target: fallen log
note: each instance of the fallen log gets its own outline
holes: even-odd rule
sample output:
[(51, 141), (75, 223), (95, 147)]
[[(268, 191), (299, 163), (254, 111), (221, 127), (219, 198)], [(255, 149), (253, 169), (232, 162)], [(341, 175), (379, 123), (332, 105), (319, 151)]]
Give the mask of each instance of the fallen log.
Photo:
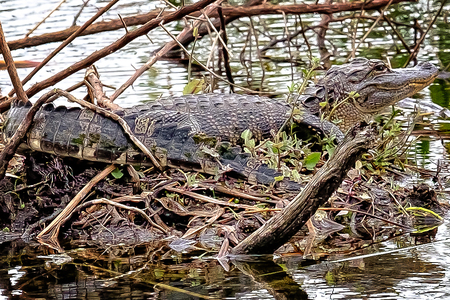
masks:
[(302, 226), (313, 216), (317, 209), (327, 201), (332, 194), (340, 185), (349, 170), (361, 156), (361, 155), (374, 146), (376, 133), (375, 129), (366, 125), (354, 126), (346, 136), (344, 140), (336, 149), (334, 154), (314, 176), (308, 183), (304, 189), (294, 198), (288, 206), (240, 243), (232, 250), (232, 254), (265, 254), (272, 253), (284, 244), (301, 229)]

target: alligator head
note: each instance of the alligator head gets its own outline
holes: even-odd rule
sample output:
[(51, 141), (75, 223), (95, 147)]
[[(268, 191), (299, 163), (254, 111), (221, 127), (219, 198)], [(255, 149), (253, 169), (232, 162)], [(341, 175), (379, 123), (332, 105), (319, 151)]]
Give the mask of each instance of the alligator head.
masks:
[[(358, 58), (347, 64), (330, 68), (325, 77), (320, 80), (314, 89), (314, 96), (307, 92), (309, 96), (303, 100), (305, 106), (317, 105), (317, 101), (328, 103), (322, 110), (330, 120), (337, 120), (341, 130), (345, 131), (359, 121), (371, 119), (373, 115), (380, 113), (383, 109), (407, 97), (411, 96), (432, 83), (438, 73), (438, 69), (431, 63), (423, 62), (412, 68), (392, 69), (383, 61), (372, 59)], [(352, 92), (356, 92), (355, 96), (349, 97)]]

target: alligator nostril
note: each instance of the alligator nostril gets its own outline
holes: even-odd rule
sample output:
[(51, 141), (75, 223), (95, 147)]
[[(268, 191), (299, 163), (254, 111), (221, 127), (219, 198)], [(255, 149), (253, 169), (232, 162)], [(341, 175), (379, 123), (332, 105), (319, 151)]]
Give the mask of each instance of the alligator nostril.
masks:
[(435, 66), (429, 62), (420, 62), (417, 66), (423, 69), (431, 69), (435, 68)]

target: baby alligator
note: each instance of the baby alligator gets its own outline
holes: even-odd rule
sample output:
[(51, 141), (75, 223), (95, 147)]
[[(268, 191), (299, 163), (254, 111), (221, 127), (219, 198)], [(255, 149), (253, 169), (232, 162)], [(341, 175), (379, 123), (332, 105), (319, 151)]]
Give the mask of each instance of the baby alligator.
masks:
[[(411, 96), (433, 82), (439, 70), (429, 62), (421, 63), (414, 68), (398, 69), (391, 69), (383, 61), (360, 58), (340, 66), (333, 66), (315, 86), (307, 89), (304, 94), (294, 97), (293, 104), (258, 96), (234, 94), (216, 94), (190, 95), (166, 98), (147, 104), (116, 111), (128, 124), (135, 135), (160, 160), (162, 165), (171, 166), (187, 165), (208, 173), (216, 173), (221, 165), (229, 165), (236, 172), (254, 181), (265, 183), (273, 182), (276, 171), (242, 153), (239, 144), (243, 130), (249, 129), (258, 140), (270, 138), (286, 124), (294, 110), (296, 114), (295, 121), (328, 135), (334, 135), (339, 142), (343, 137), (343, 132), (361, 120), (367, 120), (387, 107), (404, 98)], [(36, 115), (31, 129), (23, 143), (30, 149), (80, 159), (120, 164), (151, 165), (150, 161), (128, 138), (118, 123), (88, 109), (56, 107), (51, 103), (42, 107)], [(29, 109), (30, 105), (14, 105), (8, 113), (3, 131), (3, 137), (6, 142), (11, 138)], [(206, 146), (215, 147), (220, 158), (212, 158), (202, 150)], [(330, 122), (323, 118), (321, 114), (328, 115)], [(350, 97), (350, 92), (357, 92)]]

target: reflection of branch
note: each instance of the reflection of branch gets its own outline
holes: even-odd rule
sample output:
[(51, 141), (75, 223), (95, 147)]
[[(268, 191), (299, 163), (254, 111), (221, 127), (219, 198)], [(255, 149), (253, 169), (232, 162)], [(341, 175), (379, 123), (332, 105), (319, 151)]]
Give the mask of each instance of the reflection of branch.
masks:
[[(377, 17), (366, 15), (360, 16), (348, 15), (350, 16), (336, 17), (328, 21), (330, 23), (343, 22), (347, 20), (361, 19), (366, 20), (371, 20), (376, 21)], [(394, 25), (398, 26), (402, 26), (412, 28), (416, 28), (416, 26), (410, 24), (398, 22), (390, 19), (385, 16), (383, 21), (386, 21), (391, 27), (394, 31), (398, 32)], [(264, 46), (260, 51), (265, 52), (270, 49), (274, 47), (277, 43), (284, 43), (288, 41), (287, 37), (283, 37), (285, 38), (273, 39)], [(315, 26), (307, 26), (298, 30), (290, 35), (290, 38), (293, 39), (297, 37), (298, 35), (303, 34), (307, 31), (316, 29), (321, 28), (320, 24)], [(409, 53), (411, 51), (406, 43), (400, 35), (399, 32), (397, 35)], [(335, 28), (329, 28), (329, 30), (335, 31)], [(344, 33), (339, 31), (339, 34), (346, 34)]]
[(424, 39), (435, 22), (437, 18), (441, 13), (444, 6), (447, 2), (447, 0), (443, 0), (441, 6), (436, 14), (432, 20), (431, 20), (429, 25), (426, 31), (420, 38), (413, 50), (413, 52), (408, 58), (403, 67), (406, 67), (409, 63), (412, 60), (416, 57), (420, 46)]
[(252, 279), (256, 284), (260, 285), (276, 299), (296, 299), (300, 300), (305, 299), (309, 299), (307, 294), (295, 280), (280, 265), (275, 263), (271, 257), (266, 257), (262, 256), (257, 259), (246, 259), (237, 257), (233, 258), (232, 262), (239, 270)]
[(281, 38), (277, 39), (273, 39), (265, 46), (260, 50), (262, 53), (265, 52), (273, 47), (278, 43), (282, 43), (289, 42), (289, 38), (292, 39), (296, 38), (298, 35), (303, 34), (308, 30), (310, 30), (320, 27), (318, 26), (308, 26), (306, 27), (301, 29), (289, 35), (289, 37)]
[(385, 15), (383, 15), (384, 20), (389, 24), (391, 28), (400, 40), (403, 45), (408, 52), (409, 53), (411, 53), (411, 49), (410, 48), (406, 42), (403, 38), (399, 31), (397, 29), (393, 24), (392, 20), (391, 20)]
[(364, 41), (367, 37), (372, 31), (378, 23), (381, 18), (383, 18), (385, 12), (393, 2), (393, 0), (390, 0), (386, 6), (382, 9), (380, 10), (380, 14), (372, 25), (369, 29), (361, 39), (358, 44), (353, 50), (351, 54), (347, 57), (346, 61), (347, 61), (351, 58), (354, 58), (354, 55), (356, 51), (359, 47)]
[[(321, 21), (319, 25), (319, 29), (317, 33), (317, 43), (318, 45), (321, 62), (322, 62), (325, 69), (329, 69), (331, 66), (330, 58), (331, 54), (326, 47), (325, 42), (326, 33), (330, 22), (333, 18), (332, 14), (322, 14), (321, 17)], [(326, 0), (326, 4), (331, 4), (333, 0)]]
[(46, 15), (43, 20), (42, 20), (31, 29), (25, 36), (26, 37), (27, 37), (33, 32), (42, 24), (46, 21), (46, 19), (50, 17), (55, 11), (59, 9), (59, 7), (67, 0), (63, 0), (59, 2), (57, 6)]

